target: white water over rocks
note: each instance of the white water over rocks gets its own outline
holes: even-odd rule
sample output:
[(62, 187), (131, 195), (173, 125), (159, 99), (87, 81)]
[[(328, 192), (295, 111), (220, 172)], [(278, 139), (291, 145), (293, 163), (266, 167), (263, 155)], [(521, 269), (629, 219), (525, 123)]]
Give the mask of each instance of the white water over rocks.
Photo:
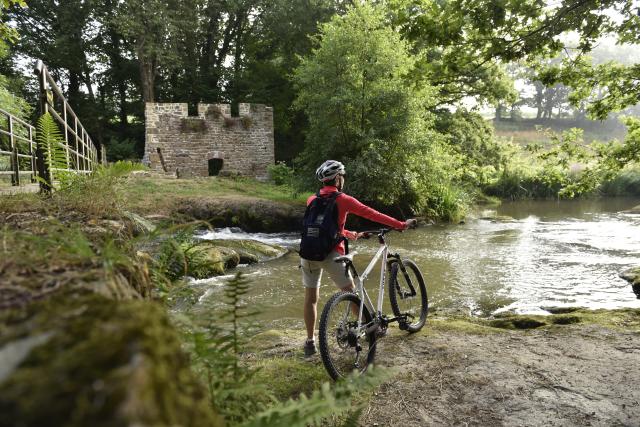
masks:
[(237, 227), (230, 227), (226, 228), (216, 229), (212, 231), (208, 231), (198, 235), (197, 237), (206, 240), (253, 240), (268, 244), (274, 244), (289, 248), (298, 247), (300, 236), (296, 233), (248, 233)]

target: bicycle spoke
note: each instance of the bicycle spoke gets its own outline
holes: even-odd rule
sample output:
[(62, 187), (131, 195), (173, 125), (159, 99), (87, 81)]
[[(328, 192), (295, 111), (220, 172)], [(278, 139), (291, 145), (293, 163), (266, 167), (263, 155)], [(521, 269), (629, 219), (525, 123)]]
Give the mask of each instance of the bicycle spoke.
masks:
[(327, 321), (327, 330), (333, 332), (328, 338), (327, 344), (333, 365), (342, 376), (347, 375), (354, 369), (360, 371), (366, 367), (366, 363), (362, 364), (362, 346), (366, 344), (364, 338), (358, 337), (357, 328), (358, 320), (351, 306), (352, 302), (344, 300), (337, 304), (329, 315)]

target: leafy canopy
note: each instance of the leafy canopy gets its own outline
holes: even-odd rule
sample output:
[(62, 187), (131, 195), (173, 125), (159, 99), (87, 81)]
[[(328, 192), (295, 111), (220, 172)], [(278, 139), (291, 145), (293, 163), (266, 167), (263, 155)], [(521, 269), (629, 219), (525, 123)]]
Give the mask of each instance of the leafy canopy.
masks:
[(431, 129), (432, 116), (426, 112), (433, 99), (431, 87), (413, 85), (409, 77), (415, 67), (415, 57), (410, 54), (408, 43), (390, 27), (383, 9), (368, 4), (351, 7), (345, 15), (335, 17), (321, 28), (320, 34), (316, 39), (317, 46), (309, 57), (302, 60), (295, 72), (295, 80), (298, 90), (296, 105), (306, 113), (309, 123), (306, 147), (300, 158), (304, 173), (312, 181), (315, 168), (327, 158), (338, 159), (344, 163), (350, 176), (350, 191), (368, 200), (378, 200), (391, 204), (400, 200), (415, 204), (415, 180), (423, 173), (425, 162), (413, 161), (419, 157), (425, 159), (436, 135)]

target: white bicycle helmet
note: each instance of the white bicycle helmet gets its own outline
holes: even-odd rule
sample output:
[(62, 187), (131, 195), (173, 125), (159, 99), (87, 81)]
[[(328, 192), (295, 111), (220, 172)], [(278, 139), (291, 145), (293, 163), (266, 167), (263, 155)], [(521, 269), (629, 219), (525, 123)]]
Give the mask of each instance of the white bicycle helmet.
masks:
[(316, 175), (317, 179), (323, 182), (329, 181), (333, 179), (338, 175), (345, 173), (345, 169), (343, 164), (341, 162), (333, 160), (326, 160), (316, 171)]

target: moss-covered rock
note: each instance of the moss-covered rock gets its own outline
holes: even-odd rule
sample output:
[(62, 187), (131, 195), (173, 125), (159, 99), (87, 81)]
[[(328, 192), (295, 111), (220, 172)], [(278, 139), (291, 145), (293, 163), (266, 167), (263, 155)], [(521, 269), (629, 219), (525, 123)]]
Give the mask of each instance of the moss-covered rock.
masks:
[(640, 300), (640, 267), (635, 267), (620, 273), (620, 277), (628, 281), (632, 286), (632, 290)]
[(90, 292), (67, 291), (24, 308), (4, 311), (0, 315), (0, 321), (8, 326), (0, 343), (0, 351), (28, 337), (48, 337), (37, 343), (0, 384), (0, 426), (34, 426), (57, 425), (84, 426), (148, 425), (161, 426), (211, 426), (222, 425), (221, 419), (215, 415), (210, 407), (206, 392), (193, 375), (188, 358), (181, 350), (179, 338), (162, 307), (155, 303), (139, 300), (115, 301)]
[(236, 199), (217, 198), (217, 199), (198, 198), (196, 199), (181, 199), (176, 201), (175, 212), (191, 219), (204, 220), (216, 227), (238, 226), (249, 232), (270, 232), (295, 231), (301, 229), (301, 220), (304, 214), (304, 205), (282, 203), (261, 199), (246, 198)]
[(493, 327), (505, 329), (533, 329), (541, 327), (547, 324), (543, 321), (534, 317), (522, 316), (508, 316), (492, 320), (489, 321), (489, 325)]
[(248, 239), (232, 240), (215, 240), (207, 241), (214, 245), (231, 249), (237, 252), (240, 256), (240, 263), (251, 263), (260, 261), (264, 261), (282, 256), (288, 252), (287, 249), (278, 245), (268, 244), (254, 240)]
[(192, 277), (199, 279), (221, 275), (225, 274), (226, 271), (235, 268), (241, 261), (240, 255), (233, 249), (219, 246), (208, 241), (203, 241), (192, 250), (188, 260), (189, 264), (187, 274)]

